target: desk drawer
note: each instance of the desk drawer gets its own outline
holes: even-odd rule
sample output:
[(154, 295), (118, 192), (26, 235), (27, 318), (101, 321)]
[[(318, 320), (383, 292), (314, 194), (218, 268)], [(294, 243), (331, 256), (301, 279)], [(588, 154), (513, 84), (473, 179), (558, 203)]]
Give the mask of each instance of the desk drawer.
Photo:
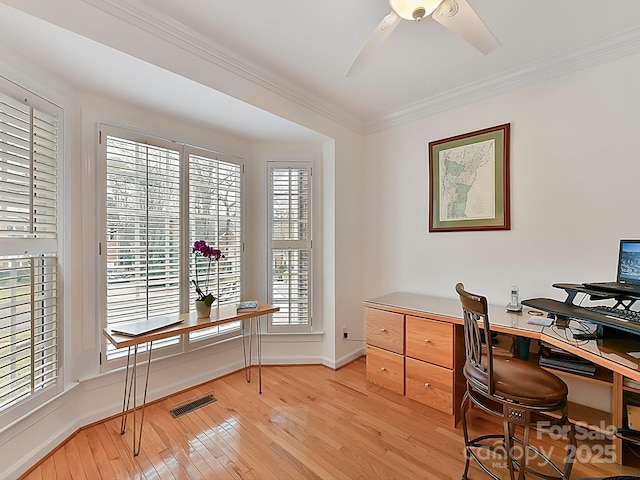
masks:
[(377, 385), (400, 395), (404, 395), (404, 356), (374, 347), (368, 346), (366, 352), (366, 364), (367, 380), (371, 383)]
[(448, 369), (417, 360), (410, 358), (406, 358), (406, 396), (413, 400), (443, 412), (449, 415), (453, 415), (453, 371)]
[(366, 339), (368, 344), (400, 354), (404, 354), (404, 315), (370, 308), (367, 311), (367, 332)]
[(451, 369), (453, 366), (453, 338), (454, 326), (450, 323), (426, 319), (417, 317), (406, 316), (406, 356), (425, 361)]

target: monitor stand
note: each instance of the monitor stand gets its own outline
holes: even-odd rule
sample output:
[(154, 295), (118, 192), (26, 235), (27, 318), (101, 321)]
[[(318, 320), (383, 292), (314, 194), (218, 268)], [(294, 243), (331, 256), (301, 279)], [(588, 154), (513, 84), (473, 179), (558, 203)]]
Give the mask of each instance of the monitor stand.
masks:
[(637, 298), (629, 297), (619, 293), (609, 292), (586, 287), (582, 284), (564, 283), (556, 283), (551, 286), (564, 290), (567, 296), (563, 303), (572, 304), (578, 293), (588, 295), (591, 301), (598, 301), (610, 299), (616, 300), (615, 309), (621, 305), (628, 309), (634, 304)]

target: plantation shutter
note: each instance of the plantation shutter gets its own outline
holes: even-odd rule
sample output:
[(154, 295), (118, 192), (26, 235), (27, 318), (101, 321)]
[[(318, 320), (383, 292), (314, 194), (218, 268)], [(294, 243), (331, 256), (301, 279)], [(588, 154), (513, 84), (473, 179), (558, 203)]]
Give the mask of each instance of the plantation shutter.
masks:
[[(107, 327), (113, 327), (119, 323), (161, 315), (179, 314), (180, 286), (180, 170), (179, 151), (111, 136), (106, 136), (106, 267), (106, 305)], [(178, 343), (179, 338), (175, 337), (154, 343), (154, 348)], [(107, 357), (113, 356), (114, 348), (108, 343)]]
[[(189, 261), (191, 279), (196, 279), (196, 263), (197, 261), (198, 281), (203, 291), (212, 293), (219, 305), (240, 302), (242, 240), (241, 203), (241, 164), (207, 152), (202, 154), (189, 154), (189, 223), (190, 253), (195, 241), (204, 240), (212, 247), (220, 249), (224, 257), (217, 262), (212, 262), (207, 282), (208, 259), (192, 255)], [(239, 329), (239, 322), (235, 322), (190, 333), (191, 341)], [(194, 310), (194, 303), (197, 296), (194, 288), (190, 288), (190, 309)]]
[(0, 257), (0, 411), (59, 384), (59, 327), (57, 319), (57, 212), (56, 187), (58, 146), (58, 124), (57, 109), (52, 107), (53, 114), (0, 93), (0, 248), (3, 253)]
[(310, 287), (311, 257), (311, 168), (308, 164), (295, 164), (287, 165), (272, 163), (270, 167), (270, 223), (269, 230), (271, 259), (270, 272), (270, 289), (271, 303), (281, 308), (272, 316), (271, 327), (311, 327)]

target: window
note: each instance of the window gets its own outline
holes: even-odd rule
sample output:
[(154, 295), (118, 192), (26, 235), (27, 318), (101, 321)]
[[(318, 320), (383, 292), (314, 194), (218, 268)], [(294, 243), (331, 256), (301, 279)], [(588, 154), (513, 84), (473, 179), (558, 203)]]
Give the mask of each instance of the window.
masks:
[[(106, 255), (106, 317), (108, 326), (154, 316), (179, 313), (180, 257), (180, 158), (177, 150), (155, 145), (151, 145), (107, 135), (105, 144), (107, 165), (106, 186), (106, 242), (104, 246)], [(178, 343), (178, 338), (171, 338), (157, 344), (165, 346)], [(108, 343), (107, 358), (113, 355), (114, 347)]]
[(309, 163), (287, 163), (269, 162), (269, 204), (270, 220), (269, 224), (270, 278), (270, 302), (281, 309), (273, 315), (270, 327), (272, 331), (282, 329), (289, 331), (310, 331), (312, 325), (310, 296), (312, 231), (311, 226), (311, 181), (312, 169)]
[(57, 316), (57, 194), (58, 120), (59, 114), (57, 107), (46, 105), (41, 109), (0, 92), (0, 220), (0, 412), (33, 398), (46, 399), (58, 392), (61, 384), (59, 355), (61, 332)]
[[(221, 160), (210, 153), (188, 153), (189, 165), (189, 234), (191, 247), (196, 240), (207, 239), (208, 243), (222, 251), (224, 257), (211, 267), (212, 273), (208, 283), (208, 291), (212, 293), (219, 304), (240, 302), (240, 293), (242, 241), (241, 236), (241, 168), (239, 164)], [(189, 337), (190, 341), (206, 338), (239, 329), (239, 323), (235, 322), (190, 333)], [(195, 263), (189, 261), (191, 278), (195, 277)], [(194, 303), (196, 296), (195, 290), (191, 289), (190, 306)], [(206, 265), (202, 264), (199, 271), (206, 271)]]
[[(224, 257), (214, 266), (207, 287), (220, 304), (239, 301), (241, 286), (242, 225), (241, 218), (241, 183), (242, 165), (235, 159), (167, 141), (137, 136), (130, 132), (104, 128), (105, 137), (102, 143), (106, 168), (105, 229), (105, 243), (102, 250), (106, 273), (106, 326), (112, 326), (118, 323), (161, 315), (182, 313), (194, 308), (195, 292), (188, 282), (195, 277), (195, 257), (190, 253), (193, 243), (200, 239), (222, 250)], [(203, 330), (188, 335), (184, 340), (176, 337), (153, 343), (153, 349), (173, 346), (167, 353), (188, 348), (191, 343), (201, 345), (204, 339), (219, 339), (221, 335), (229, 335), (239, 330), (239, 324), (228, 324), (222, 327)], [(125, 355), (107, 343), (107, 360)]]

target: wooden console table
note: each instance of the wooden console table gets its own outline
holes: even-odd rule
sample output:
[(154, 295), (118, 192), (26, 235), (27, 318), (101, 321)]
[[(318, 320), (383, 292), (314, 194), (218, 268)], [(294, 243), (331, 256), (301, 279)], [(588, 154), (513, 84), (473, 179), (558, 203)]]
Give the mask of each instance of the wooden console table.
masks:
[[(399, 292), (364, 301), (367, 320), (367, 378), (370, 383), (404, 398), (410, 405), (427, 406), (426, 412), (455, 426), (459, 420), (459, 406), (466, 387), (462, 369), (465, 360), (464, 351), (462, 310), (459, 300)], [(525, 307), (523, 312), (507, 312), (504, 306), (489, 305), (489, 315), (492, 331), (517, 336), (540, 340), (591, 361), (598, 366), (595, 377), (591, 378), (553, 370), (561, 376), (569, 376), (611, 387), (611, 413), (570, 402), (569, 413), (572, 422), (610, 437), (612, 432), (607, 426), (623, 427), (623, 393), (627, 391), (640, 394), (640, 390), (625, 385), (626, 378), (640, 382), (640, 360), (628, 352), (640, 352), (640, 339), (633, 336), (600, 340), (575, 340), (571, 328), (537, 326), (528, 323), (531, 308)], [(621, 440), (613, 439), (614, 450), (618, 463), (622, 463)], [(537, 361), (537, 356), (532, 355), (531, 361)]]
[[(128, 348), (123, 400), (121, 434), (125, 434), (129, 404), (133, 395), (133, 405), (131, 410), (133, 414), (133, 455), (138, 456), (140, 449), (148, 384), (152, 349), (153, 342), (162, 339), (177, 336), (198, 330), (237, 321), (243, 321), (243, 341), (245, 335), (244, 322), (249, 321), (249, 346), (252, 342), (253, 318), (257, 320), (256, 332), (257, 336), (257, 354), (259, 381), (259, 393), (262, 394), (262, 334), (260, 326), (260, 317), (279, 311), (279, 307), (260, 303), (256, 309), (237, 312), (235, 304), (212, 307), (210, 317), (198, 318), (196, 312), (192, 312), (178, 316), (183, 322), (137, 336), (127, 336), (115, 334), (108, 328), (103, 329), (103, 333), (110, 343), (117, 348)], [(147, 366), (142, 405), (137, 406), (137, 357), (139, 345), (149, 343)], [(245, 369), (247, 373), (247, 381), (250, 382), (250, 370), (252, 366), (252, 360), (250, 352), (248, 362), (245, 351)], [(136, 439), (136, 411), (141, 409), (141, 416), (139, 433)]]

